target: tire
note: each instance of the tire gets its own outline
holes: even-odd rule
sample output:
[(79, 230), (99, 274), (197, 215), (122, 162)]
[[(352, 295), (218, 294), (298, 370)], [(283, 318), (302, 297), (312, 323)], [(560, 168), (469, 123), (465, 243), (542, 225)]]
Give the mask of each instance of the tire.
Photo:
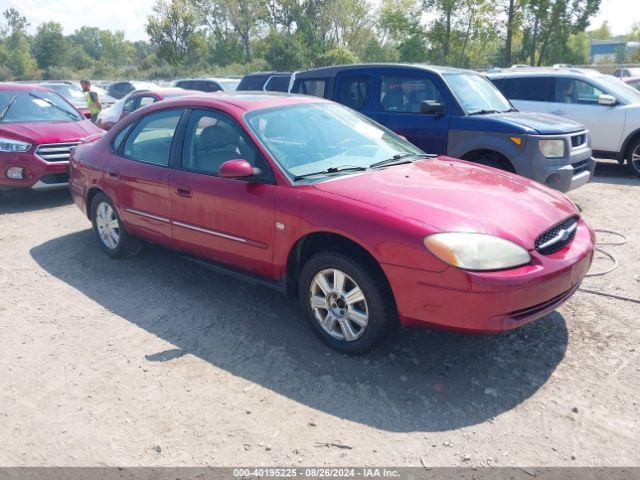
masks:
[(90, 208), (93, 228), (99, 243), (102, 249), (109, 257), (117, 259), (124, 258), (134, 255), (139, 252), (141, 246), (139, 242), (130, 236), (124, 227), (110, 198), (103, 193), (97, 193), (92, 200)]
[[(396, 309), (391, 292), (386, 284), (375, 271), (363, 262), (346, 254), (330, 252), (321, 252), (311, 257), (302, 267), (299, 283), (299, 297), (301, 305), (314, 332), (328, 345), (334, 349), (346, 354), (357, 355), (367, 353), (388, 337), (398, 324)], [(338, 284), (336, 285), (336, 272), (338, 272)]]
[(627, 167), (630, 172), (631, 173), (639, 177), (640, 177), (640, 137), (632, 141), (628, 149), (627, 160)]
[(487, 166), (495, 168), (512, 173), (516, 173), (515, 170), (508, 160), (500, 154), (494, 151), (487, 151), (482, 153), (475, 156), (471, 161), (472, 161), (481, 165)]

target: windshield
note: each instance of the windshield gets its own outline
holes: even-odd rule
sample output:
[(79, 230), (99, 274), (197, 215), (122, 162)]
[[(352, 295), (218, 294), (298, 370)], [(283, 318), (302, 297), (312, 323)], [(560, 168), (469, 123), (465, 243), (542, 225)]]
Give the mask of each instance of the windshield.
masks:
[(445, 80), (467, 114), (502, 112), (509, 111), (513, 108), (509, 102), (495, 86), (492, 82), (480, 75), (471, 73), (457, 73), (453, 74), (443, 74)]
[(83, 92), (79, 87), (70, 85), (45, 85), (46, 87), (51, 89), (55, 91), (61, 95), (73, 105), (77, 107), (82, 107), (86, 106), (86, 101), (85, 96)]
[(4, 113), (0, 121), (1, 123), (26, 122), (76, 121), (84, 119), (74, 108), (56, 93), (44, 91), (2, 90), (0, 93), (0, 113)]
[(620, 97), (625, 100), (632, 103), (640, 103), (640, 92), (631, 86), (614, 77), (606, 76), (600, 76), (596, 80), (607, 89), (612, 94), (617, 97)]
[(367, 168), (373, 164), (398, 155), (424, 155), (422, 151), (397, 135), (369, 119), (339, 104), (314, 103), (288, 106), (254, 111), (245, 115), (246, 122), (272, 156), (289, 175), (297, 177), (315, 172), (348, 167)]

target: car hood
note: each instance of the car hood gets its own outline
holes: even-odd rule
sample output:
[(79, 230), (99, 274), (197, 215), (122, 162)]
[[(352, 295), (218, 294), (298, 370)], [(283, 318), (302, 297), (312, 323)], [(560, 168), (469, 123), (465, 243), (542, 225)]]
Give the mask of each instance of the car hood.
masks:
[(586, 128), (581, 124), (572, 120), (553, 115), (530, 112), (509, 112), (500, 114), (501, 120), (506, 122), (530, 128), (540, 134), (564, 134), (584, 130)]
[(379, 207), (410, 221), (422, 223), (431, 231), (486, 233), (508, 239), (528, 249), (533, 249), (536, 238), (551, 227), (570, 216), (579, 213), (571, 201), (561, 193), (519, 176), (491, 168), (445, 157), (439, 157), (405, 165), (391, 166), (384, 169), (335, 178), (314, 184), (315, 189)]
[(0, 136), (5, 135), (13, 139), (20, 140), (33, 144), (58, 143), (79, 141), (90, 135), (101, 132), (101, 130), (88, 120), (72, 122), (42, 122), (14, 123), (0, 124)]

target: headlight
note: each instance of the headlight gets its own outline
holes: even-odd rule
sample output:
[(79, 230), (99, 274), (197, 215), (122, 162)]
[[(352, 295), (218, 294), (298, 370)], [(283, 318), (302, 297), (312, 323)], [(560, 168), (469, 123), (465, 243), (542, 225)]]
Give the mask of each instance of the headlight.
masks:
[(529, 263), (531, 258), (528, 252), (523, 248), (510, 241), (489, 235), (473, 233), (439, 233), (425, 237), (424, 244), (428, 250), (445, 263), (462, 269), (473, 270), (497, 270), (517, 267)]
[(10, 139), (0, 138), (0, 152), (26, 152), (31, 148), (31, 144)]
[(559, 158), (564, 157), (565, 151), (565, 144), (564, 140), (556, 139), (552, 140), (539, 140), (539, 147), (542, 154), (547, 158)]

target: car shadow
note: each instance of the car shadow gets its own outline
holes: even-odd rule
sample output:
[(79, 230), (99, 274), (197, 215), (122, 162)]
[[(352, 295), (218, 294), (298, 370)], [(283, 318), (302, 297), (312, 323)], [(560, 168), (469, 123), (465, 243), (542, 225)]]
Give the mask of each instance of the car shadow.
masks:
[(597, 161), (594, 175), (591, 180), (592, 183), (602, 183), (618, 185), (640, 185), (640, 179), (631, 173), (629, 171), (626, 165), (620, 164), (615, 161)]
[(24, 212), (42, 210), (61, 206), (71, 204), (73, 201), (68, 189), (60, 189), (44, 191), (35, 191), (30, 189), (0, 190), (0, 214), (22, 213)]
[(483, 422), (513, 408), (533, 395), (548, 379), (565, 354), (568, 334), (564, 317), (555, 312), (538, 321), (514, 331), (498, 335), (467, 335), (431, 330), (404, 330), (383, 346), (366, 356), (348, 357), (331, 350), (316, 337), (292, 301), (273, 291), (205, 270), (175, 253), (156, 246), (146, 246), (137, 257), (116, 262), (103, 255), (91, 230), (84, 230), (48, 241), (31, 249), (32, 258), (45, 270), (115, 314), (170, 343), (172, 347), (164, 351), (140, 351), (140, 362), (168, 362), (188, 354), (196, 356), (219, 368), (315, 409), (344, 419), (390, 431), (445, 431)]

